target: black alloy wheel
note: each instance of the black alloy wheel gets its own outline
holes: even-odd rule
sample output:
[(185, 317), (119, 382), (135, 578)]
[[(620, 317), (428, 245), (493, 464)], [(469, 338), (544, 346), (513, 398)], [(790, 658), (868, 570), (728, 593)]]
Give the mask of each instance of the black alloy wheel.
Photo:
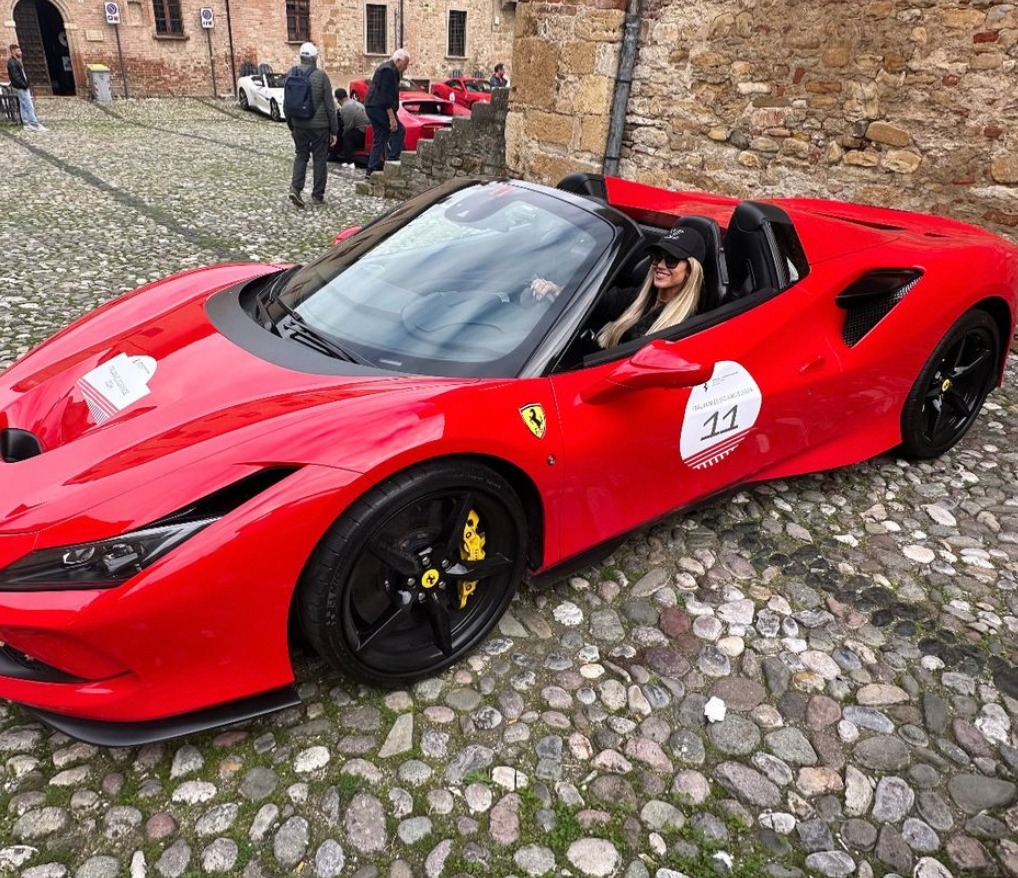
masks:
[(278, 122), (282, 119), (279, 106), (275, 99), (270, 100), (270, 117), (273, 121)]
[(336, 668), (359, 681), (373, 685), (400, 686), (438, 672), (461, 659), (487, 636), (507, 607), (523, 575), (525, 559), (525, 520), (522, 505), (507, 482), (488, 468), (469, 462), (440, 461), (415, 467), (380, 484), (350, 507), (323, 539), (309, 563), (300, 588), (298, 609), (302, 630), (318, 653)]
[(920, 373), (906, 401), (902, 415), (903, 451), (919, 459), (934, 457), (945, 452), (962, 438), (976, 419), (984, 401), (994, 385), (1000, 363), (1000, 345), (998, 329), (994, 321), (985, 311), (974, 309), (961, 317), (946, 334)]
[(242, 110), (246, 111), (250, 109), (250, 105), (245, 91), (242, 88), (238, 93), (238, 101), (239, 105)]

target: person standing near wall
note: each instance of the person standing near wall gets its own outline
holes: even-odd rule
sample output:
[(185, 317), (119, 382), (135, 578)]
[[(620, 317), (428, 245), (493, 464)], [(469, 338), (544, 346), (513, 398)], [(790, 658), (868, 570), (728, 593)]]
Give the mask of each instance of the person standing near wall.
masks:
[(377, 66), (364, 103), (365, 110), (372, 126), (373, 142), (367, 166), (366, 177), (381, 169), (385, 160), (397, 161), (403, 148), (405, 128), (398, 118), (399, 100), (399, 83), (410, 62), (410, 56), (405, 48), (398, 48), (389, 60)]
[(493, 88), (498, 87), (502, 88), (507, 87), (509, 83), (505, 73), (505, 67), (503, 63), (496, 63), (493, 74), (489, 81)]
[(25, 130), (37, 132), (44, 132), (48, 130), (39, 121), (36, 115), (28, 78), (22, 60), (22, 52), (18, 44), (13, 43), (9, 45), (10, 55), (7, 61), (7, 74), (11, 85), (18, 97), (22, 123)]
[(304, 188), (309, 157), (313, 164), (312, 200), (315, 204), (323, 204), (328, 175), (327, 159), (329, 147), (337, 142), (338, 122), (331, 84), (327, 75), (317, 67), (318, 50), (313, 43), (305, 42), (299, 49), (299, 69), (299, 75), (307, 77), (313, 111), (311, 118), (292, 118), (284, 103), (284, 113), (294, 141), (295, 154), (289, 198), (294, 205), (300, 208), (305, 206), (302, 193)]

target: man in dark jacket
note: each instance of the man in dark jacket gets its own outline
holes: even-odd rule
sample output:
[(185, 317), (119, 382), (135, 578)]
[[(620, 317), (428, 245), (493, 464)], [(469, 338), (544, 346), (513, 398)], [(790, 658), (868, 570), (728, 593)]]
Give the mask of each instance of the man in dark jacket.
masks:
[(372, 125), (373, 141), (368, 161), (366, 177), (381, 169), (385, 160), (398, 160), (403, 147), (405, 128), (398, 118), (399, 102), (399, 83), (410, 62), (410, 56), (406, 49), (398, 48), (389, 60), (379, 65), (374, 74), (364, 104), (367, 115)]
[(300, 66), (302, 74), (308, 77), (314, 114), (311, 118), (286, 118), (294, 141), (295, 155), (289, 198), (296, 207), (303, 208), (305, 204), (302, 193), (304, 187), (309, 157), (313, 162), (312, 202), (323, 205), (328, 173), (327, 163), (328, 149), (337, 142), (338, 122), (331, 84), (327, 74), (317, 68), (318, 51), (313, 43), (306, 42), (300, 46)]
[(15, 42), (9, 45), (10, 55), (7, 61), (7, 74), (11, 85), (18, 97), (21, 117), (24, 128), (29, 131), (44, 132), (48, 130), (39, 122), (36, 116), (28, 79), (22, 60), (22, 51)]

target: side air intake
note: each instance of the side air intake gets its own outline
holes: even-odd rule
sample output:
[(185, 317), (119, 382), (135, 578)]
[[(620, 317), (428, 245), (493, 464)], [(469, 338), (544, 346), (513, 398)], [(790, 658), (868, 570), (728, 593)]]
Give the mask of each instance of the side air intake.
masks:
[(915, 269), (895, 269), (890, 268), (872, 270), (861, 277), (840, 293), (835, 300), (837, 305), (847, 311), (842, 330), (842, 337), (847, 345), (854, 346), (872, 329), (909, 293), (922, 277), (922, 272)]

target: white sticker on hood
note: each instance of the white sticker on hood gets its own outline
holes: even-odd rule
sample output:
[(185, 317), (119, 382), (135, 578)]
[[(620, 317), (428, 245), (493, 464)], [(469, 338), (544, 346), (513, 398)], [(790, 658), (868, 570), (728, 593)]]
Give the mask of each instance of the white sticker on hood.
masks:
[(78, 380), (78, 386), (96, 423), (102, 424), (133, 403), (150, 393), (148, 384), (156, 369), (156, 361), (150, 356), (131, 356), (121, 353), (92, 370)]
[(713, 465), (733, 452), (757, 422), (762, 402), (762, 395), (754, 379), (742, 365), (729, 361), (718, 361), (710, 379), (692, 390), (686, 406), (680, 440), (680, 453), (682, 460), (697, 470)]

